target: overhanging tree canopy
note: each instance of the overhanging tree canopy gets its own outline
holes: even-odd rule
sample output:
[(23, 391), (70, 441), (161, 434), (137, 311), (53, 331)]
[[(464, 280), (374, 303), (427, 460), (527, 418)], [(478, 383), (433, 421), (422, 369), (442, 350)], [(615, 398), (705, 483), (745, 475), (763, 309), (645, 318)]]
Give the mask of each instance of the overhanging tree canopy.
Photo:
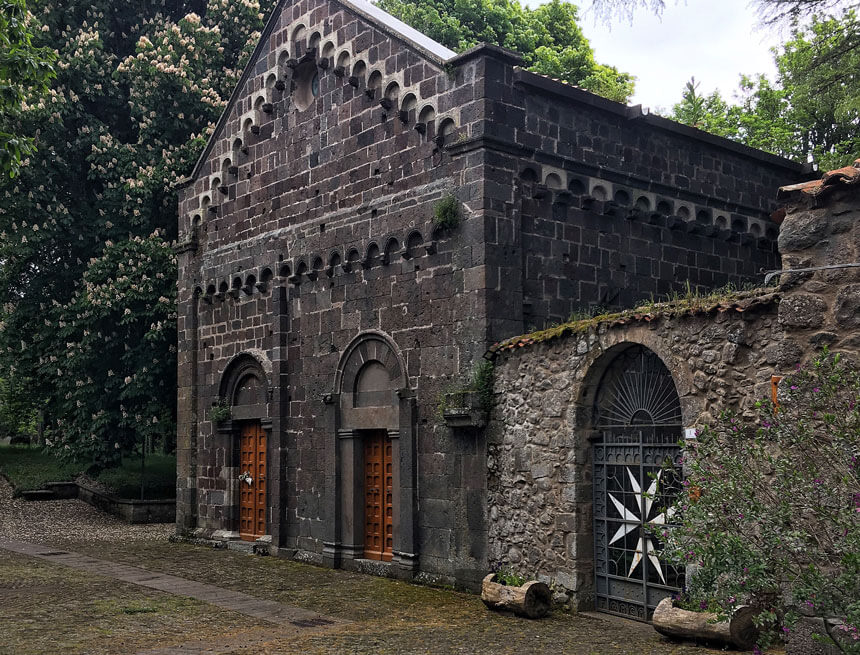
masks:
[(33, 38), (34, 45), (54, 48), (58, 75), (46, 97), (3, 121), (21, 135), (39, 138), (39, 150), (25, 159), (18, 178), (0, 183), (0, 358), (4, 375), (24, 385), (33, 403), (48, 409), (48, 420), (55, 430), (52, 441), (64, 454), (114, 459), (156, 428), (162, 435), (172, 435), (175, 400), (175, 292), (170, 245), (176, 234), (174, 184), (191, 170), (227, 100), (261, 31), (264, 19), (256, 0), (151, 0), (130, 4), (98, 0), (78, 1), (34, 0), (31, 11), (42, 26)]
[(627, 102), (634, 91), (634, 77), (615, 68), (597, 63), (590, 46), (578, 25), (578, 9), (574, 4), (560, 0), (552, 0), (533, 9), (521, 5), (518, 0), (379, 0), (378, 5), (388, 12), (453, 50), (462, 51), (479, 43), (484, 42), (508, 48), (522, 54), (528, 67), (535, 72), (558, 78), (619, 102)]

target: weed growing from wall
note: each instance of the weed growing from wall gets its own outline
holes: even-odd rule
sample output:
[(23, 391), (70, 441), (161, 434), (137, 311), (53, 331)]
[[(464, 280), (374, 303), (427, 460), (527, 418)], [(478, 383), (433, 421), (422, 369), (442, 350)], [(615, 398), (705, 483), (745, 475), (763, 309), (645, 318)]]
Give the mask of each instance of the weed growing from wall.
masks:
[(455, 229), (459, 224), (461, 216), (459, 202), (453, 194), (448, 194), (437, 202), (434, 207), (434, 225), (444, 229)]

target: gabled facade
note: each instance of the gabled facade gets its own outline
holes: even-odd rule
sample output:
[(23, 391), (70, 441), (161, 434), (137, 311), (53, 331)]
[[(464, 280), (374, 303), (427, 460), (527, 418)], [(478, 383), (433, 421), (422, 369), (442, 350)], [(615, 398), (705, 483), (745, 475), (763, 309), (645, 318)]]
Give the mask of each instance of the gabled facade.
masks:
[(614, 307), (692, 285), (714, 286), (747, 280), (776, 264), (776, 226), (768, 220), (776, 187), (800, 179), (799, 166), (523, 70), (515, 54), (487, 45), (457, 55), (361, 0), (280, 1), (205, 151), (180, 195), (178, 504), (176, 528), (210, 538), (268, 543), (274, 552), (336, 566), (473, 586), (488, 568), (487, 443), (481, 428), (451, 429), (439, 418), (439, 397), (472, 370), (491, 344), (593, 306)]

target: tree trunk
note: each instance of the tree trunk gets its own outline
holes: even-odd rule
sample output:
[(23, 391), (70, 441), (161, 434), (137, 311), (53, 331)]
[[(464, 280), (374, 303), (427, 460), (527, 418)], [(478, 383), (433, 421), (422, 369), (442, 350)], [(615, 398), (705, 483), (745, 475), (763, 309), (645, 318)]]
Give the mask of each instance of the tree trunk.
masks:
[(493, 581), (494, 575), (490, 574), (483, 579), (481, 599), (491, 609), (511, 611), (519, 615), (531, 618), (541, 618), (547, 614), (551, 606), (551, 595), (548, 586), (542, 582), (532, 581), (526, 583), (520, 587), (507, 586)]
[(689, 611), (674, 607), (672, 598), (666, 598), (659, 603), (653, 614), (652, 623), (655, 629), (661, 634), (671, 637), (718, 642), (725, 644), (730, 644), (742, 649), (750, 649), (756, 644), (759, 632), (752, 619), (758, 612), (754, 608), (745, 606), (738, 609), (729, 621), (716, 622), (714, 613)]

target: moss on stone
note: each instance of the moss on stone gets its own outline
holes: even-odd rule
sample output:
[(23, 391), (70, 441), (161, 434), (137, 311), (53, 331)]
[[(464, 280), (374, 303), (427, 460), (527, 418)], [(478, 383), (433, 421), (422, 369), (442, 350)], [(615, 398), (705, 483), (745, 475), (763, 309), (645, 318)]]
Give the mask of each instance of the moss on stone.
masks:
[(634, 308), (611, 312), (606, 312), (587, 317), (577, 315), (567, 322), (512, 338), (494, 345), (489, 350), (494, 353), (552, 340), (567, 335), (584, 334), (605, 324), (611, 327), (637, 321), (644, 321), (648, 322), (662, 318), (676, 318), (684, 316), (733, 309), (741, 312), (754, 305), (767, 304), (779, 298), (773, 289), (765, 288), (739, 289), (730, 285), (710, 291), (704, 292), (691, 288), (688, 282), (685, 292), (672, 294), (667, 300), (659, 302), (655, 301), (646, 302)]

